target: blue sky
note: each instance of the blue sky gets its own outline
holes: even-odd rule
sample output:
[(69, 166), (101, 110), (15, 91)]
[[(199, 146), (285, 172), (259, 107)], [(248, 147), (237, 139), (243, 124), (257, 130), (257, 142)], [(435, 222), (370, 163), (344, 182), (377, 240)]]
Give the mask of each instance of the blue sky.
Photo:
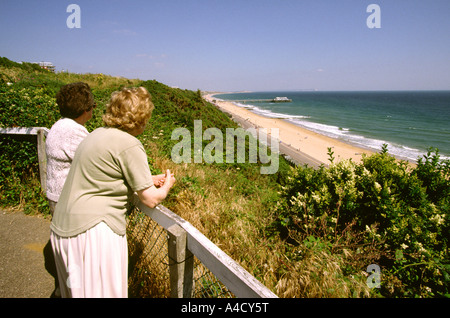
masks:
[[(314, 89), (323, 90), (450, 90), (450, 1), (446, 0), (269, 0), (174, 0), (142, 1), (56, 0), (36, 1), (0, 0), (0, 55), (15, 61), (49, 61), (54, 63), (59, 71), (64, 70), (80, 73), (100, 73), (131, 78), (154, 79), (168, 85), (195, 90), (239, 91), (290, 90)], [(65, 11), (72, 2), (81, 8), (81, 28), (67, 28), (66, 21), (71, 13)], [(368, 28), (366, 21), (371, 13), (365, 11), (372, 2), (380, 7), (381, 28)]]

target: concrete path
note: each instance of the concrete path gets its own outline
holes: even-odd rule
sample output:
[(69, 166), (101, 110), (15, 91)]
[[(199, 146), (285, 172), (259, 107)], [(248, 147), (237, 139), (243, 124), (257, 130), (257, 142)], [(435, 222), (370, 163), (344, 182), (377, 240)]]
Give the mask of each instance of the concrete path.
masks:
[(52, 250), (49, 241), (49, 232), (50, 220), (40, 216), (30, 216), (26, 215), (22, 212), (7, 212), (0, 210), (0, 298), (50, 298), (54, 290), (56, 271), (54, 266)]

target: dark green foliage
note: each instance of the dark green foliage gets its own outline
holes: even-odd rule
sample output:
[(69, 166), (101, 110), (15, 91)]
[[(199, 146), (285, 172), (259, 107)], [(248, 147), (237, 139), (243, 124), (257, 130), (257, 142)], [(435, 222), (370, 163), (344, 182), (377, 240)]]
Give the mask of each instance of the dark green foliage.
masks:
[[(0, 171), (1, 205), (14, 205), (23, 204), (26, 211), (30, 211), (34, 208), (47, 208), (45, 197), (40, 191), (39, 176), (36, 141), (36, 136), (4, 135), (0, 135)], [(1, 127), (50, 127), (59, 117), (59, 111), (53, 96), (44, 88), (9, 87), (5, 82), (0, 82), (0, 119)]]
[(335, 244), (337, 238), (351, 226), (358, 233), (364, 233), (364, 244), (378, 243), (379, 249), (384, 251), (378, 262), (382, 266), (385, 280), (380, 293), (389, 296), (413, 297), (418, 296), (443, 296), (449, 293), (449, 276), (450, 272), (448, 251), (449, 215), (449, 182), (450, 178), (448, 162), (440, 161), (438, 154), (430, 154), (419, 160), (417, 167), (411, 168), (404, 162), (398, 162), (385, 151), (365, 158), (361, 164), (356, 164), (351, 161), (342, 161), (327, 168), (322, 167), (316, 170), (299, 166), (292, 172), (282, 193), (283, 198), (277, 210), (279, 217), (278, 225), (286, 233), (300, 241), (311, 235), (324, 238)]
[(162, 146), (160, 150), (170, 157), (171, 148), (179, 141), (175, 140), (170, 140), (170, 136), (173, 129), (182, 127), (186, 128), (191, 132), (191, 136), (194, 137), (194, 120), (201, 120), (203, 130), (213, 126), (225, 132), (225, 128), (238, 127), (226, 115), (209, 103), (205, 102), (199, 93), (187, 90), (174, 89), (153, 80), (142, 82), (141, 85), (148, 89), (152, 96), (152, 100), (155, 106), (152, 116), (147, 128), (148, 133), (158, 136), (161, 132), (165, 135), (169, 134), (169, 138), (164, 138), (165, 144), (159, 143), (157, 139), (155, 142)]

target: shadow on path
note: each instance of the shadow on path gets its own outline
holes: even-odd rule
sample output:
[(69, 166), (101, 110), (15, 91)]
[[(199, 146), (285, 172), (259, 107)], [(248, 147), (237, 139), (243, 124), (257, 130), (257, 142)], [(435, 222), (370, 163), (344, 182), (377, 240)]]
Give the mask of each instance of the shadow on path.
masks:
[(22, 212), (7, 212), (0, 210), (0, 298), (46, 298), (53, 297), (56, 283), (56, 269), (49, 239), (50, 229), (50, 220), (40, 216), (30, 216), (26, 215)]

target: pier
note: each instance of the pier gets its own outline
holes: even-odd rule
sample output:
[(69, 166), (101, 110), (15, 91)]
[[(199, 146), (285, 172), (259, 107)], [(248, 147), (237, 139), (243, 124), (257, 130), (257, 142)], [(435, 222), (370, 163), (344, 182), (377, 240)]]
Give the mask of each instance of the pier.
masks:
[(247, 103), (248, 102), (256, 103), (263, 102), (292, 102), (292, 100), (287, 98), (288, 97), (276, 97), (272, 99), (254, 99), (236, 100), (232, 100), (231, 102)]

